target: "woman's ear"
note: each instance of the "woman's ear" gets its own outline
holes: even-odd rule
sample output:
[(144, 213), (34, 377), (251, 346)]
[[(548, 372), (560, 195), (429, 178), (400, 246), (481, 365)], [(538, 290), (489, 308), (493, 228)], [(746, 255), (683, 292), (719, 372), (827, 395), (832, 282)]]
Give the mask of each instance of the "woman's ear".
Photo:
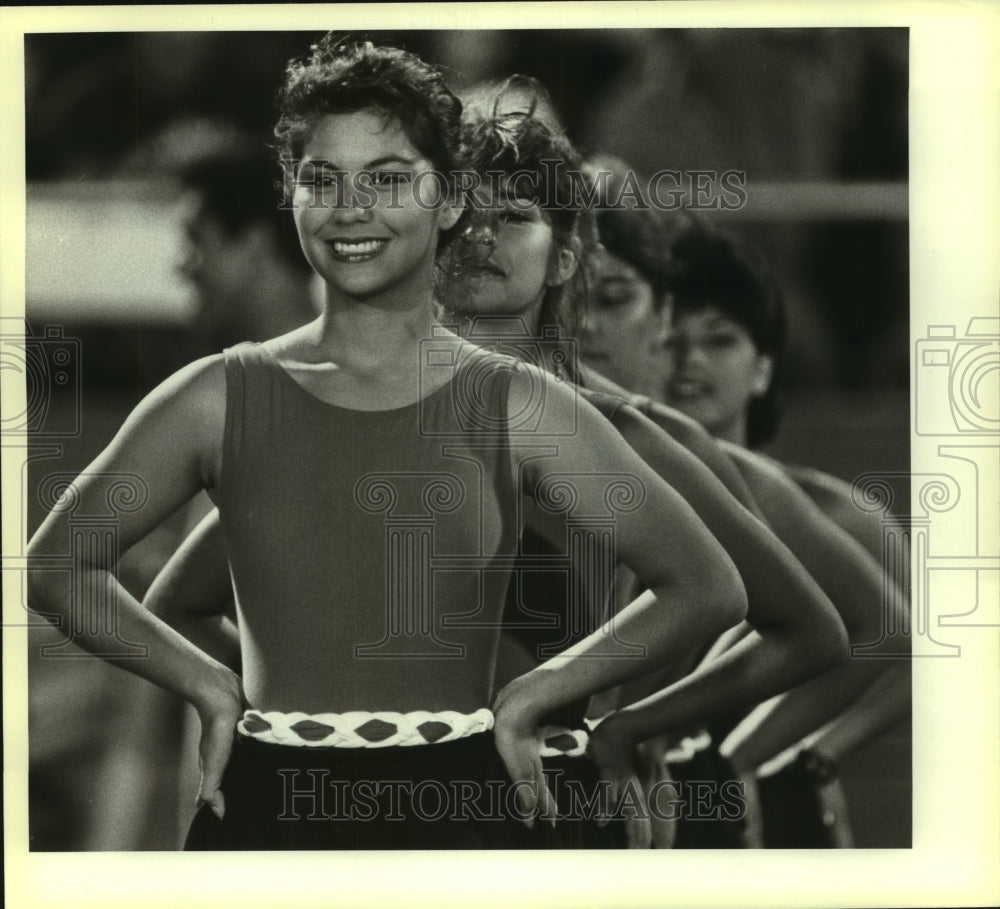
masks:
[(439, 217), (439, 229), (443, 231), (449, 230), (457, 224), (463, 213), (465, 208), (464, 199), (461, 195), (456, 193), (441, 207)]
[(447, 231), (456, 225), (464, 213), (466, 206), (466, 194), (462, 192), (456, 182), (452, 180), (447, 199), (441, 199), (442, 204), (439, 209), (439, 230)]
[(663, 295), (660, 302), (657, 314), (657, 324), (656, 341), (657, 345), (662, 346), (666, 345), (672, 332), (673, 306), (673, 296), (668, 292)]
[(761, 397), (765, 395), (769, 389), (773, 378), (774, 368), (774, 358), (769, 355), (759, 354), (756, 359), (754, 367), (754, 373), (751, 380), (751, 392), (753, 397)]
[(569, 245), (559, 245), (550, 263), (546, 279), (546, 283), (549, 287), (562, 285), (574, 275), (579, 265), (579, 259), (578, 252), (579, 242), (575, 237)]

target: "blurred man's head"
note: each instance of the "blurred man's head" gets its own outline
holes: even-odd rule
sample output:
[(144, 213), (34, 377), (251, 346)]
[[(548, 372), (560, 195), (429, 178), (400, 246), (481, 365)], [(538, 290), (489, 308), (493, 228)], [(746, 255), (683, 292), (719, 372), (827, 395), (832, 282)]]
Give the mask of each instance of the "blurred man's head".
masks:
[(279, 331), (271, 330), (276, 321), (302, 323), (312, 312), (308, 286), (312, 274), (300, 247), (291, 211), (281, 207), (280, 171), (263, 153), (257, 156), (221, 155), (200, 160), (184, 168), (181, 176), (185, 184), (196, 193), (197, 200), (186, 227), (188, 250), (180, 270), (191, 282), (198, 297), (198, 329), (215, 348), (244, 340), (260, 340)]

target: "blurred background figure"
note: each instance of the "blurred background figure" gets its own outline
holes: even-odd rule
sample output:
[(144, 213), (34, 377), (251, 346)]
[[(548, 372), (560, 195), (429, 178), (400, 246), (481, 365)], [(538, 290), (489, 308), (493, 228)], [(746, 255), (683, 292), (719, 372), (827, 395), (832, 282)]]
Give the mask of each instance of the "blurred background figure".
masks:
[[(139, 206), (145, 193), (154, 192), (175, 200), (169, 209), (178, 241), (158, 274), (151, 274), (154, 294), (156, 280), (178, 282), (177, 295), (188, 300), (185, 326), (136, 326), (135, 356), (140, 363), (151, 333), (157, 371), (247, 340), (262, 340), (291, 330), (316, 316), (312, 273), (301, 251), (291, 211), (282, 207), (282, 173), (263, 140), (218, 123), (180, 121), (155, 140), (157, 168), (142, 183), (128, 182)], [(31, 842), (36, 849), (175, 849), (194, 809), (180, 797), (197, 789), (196, 747), (186, 739), (198, 730), (191, 711), (165, 693), (93, 659), (76, 660), (71, 671), (78, 684), (66, 692), (67, 661), (38, 658), (41, 647), (59, 643), (59, 634), (41, 627), (32, 631), (31, 694)], [(179, 543), (212, 506), (207, 496), (200, 496), (123, 559), (130, 589), (141, 595)], [(130, 328), (99, 323), (83, 326), (85, 355), (113, 346), (108, 339)], [(112, 396), (102, 420), (113, 432), (115, 415), (127, 408), (130, 388), (123, 382), (125, 393)], [(69, 446), (74, 464), (87, 458), (71, 449), (82, 442), (88, 450), (99, 441), (91, 428)], [(154, 374), (140, 379), (135, 393), (158, 380)]]
[[(446, 68), (456, 90), (523, 72), (547, 86), (558, 119), (582, 151), (601, 149), (630, 161), (645, 178), (663, 167), (680, 171), (689, 197), (694, 172), (741, 171), (746, 175), (746, 205), (736, 211), (706, 210), (699, 216), (755, 243), (780, 279), (789, 303), (785, 429), (769, 452), (784, 461), (819, 468), (849, 482), (866, 470), (905, 471), (909, 468), (907, 146), (908, 30), (907, 29), (733, 29), (430, 31), (371, 33), (374, 40), (395, 42)], [(286, 331), (273, 320), (310, 318), (293, 239), (274, 225), (292, 217), (248, 196), (280, 179), (278, 168), (263, 180), (237, 177), (243, 156), (266, 158), (274, 109), (260, 100), (277, 92), (288, 57), (306, 49), (312, 36), (299, 32), (39, 34), (26, 36), (27, 317), (36, 333), (54, 325), (80, 344), (79, 383), (51, 390), (49, 426), (78, 409), (80, 432), (58, 438), (36, 433), (27, 472), (29, 536), (45, 513), (36, 491), (53, 472), (77, 473), (105, 446), (127, 413), (154, 385), (195, 357), (228, 343)], [(178, 830), (177, 752), (163, 745), (162, 693), (94, 660), (65, 661), (52, 673), (39, 648), (59, 636), (45, 629), (30, 632), (31, 830), (33, 849), (174, 849)], [(841, 768), (859, 847), (909, 845), (910, 832), (889, 821), (884, 799), (909, 804), (909, 738), (905, 732), (855, 756)], [(140, 597), (199, 512), (180, 514), (153, 539), (123, 556), (121, 578)], [(122, 700), (148, 696), (155, 727), (139, 728), (141, 711)], [(873, 764), (899, 768), (888, 788), (870, 771)]]
[[(780, 423), (781, 370), (786, 338), (786, 308), (778, 286), (751, 248), (737, 243), (723, 233), (694, 224), (678, 234), (669, 246), (669, 292), (671, 320), (664, 358), (668, 363), (665, 400), (703, 425), (715, 437), (740, 447), (757, 448), (774, 440)], [(772, 729), (760, 737), (773, 703), (760, 710), (720, 748), (739, 767), (748, 765), (757, 771), (764, 847), (775, 848), (851, 847), (851, 823), (837, 767), (854, 751), (910, 719), (909, 663), (901, 659), (860, 661), (811, 681), (785, 700), (786, 706), (798, 697), (797, 719), (771, 719)], [(805, 472), (793, 466), (778, 465), (802, 486), (824, 513), (861, 544), (880, 567), (886, 555), (880, 517), (859, 510), (853, 503), (849, 484), (811, 469)], [(831, 722), (854, 733), (850, 740), (819, 733), (829, 718), (810, 722), (809, 717), (818, 704), (844, 707)], [(900, 809), (886, 801), (886, 812)]]
[(185, 185), (195, 191), (197, 202), (185, 225), (187, 249), (179, 270), (193, 287), (197, 305), (191, 334), (208, 354), (244, 341), (262, 341), (289, 331), (317, 316), (311, 270), (302, 253), (290, 210), (281, 206), (280, 171), (275, 162), (265, 157), (263, 149), (255, 154), (248, 149), (230, 154), (223, 150), (188, 165), (180, 172)]

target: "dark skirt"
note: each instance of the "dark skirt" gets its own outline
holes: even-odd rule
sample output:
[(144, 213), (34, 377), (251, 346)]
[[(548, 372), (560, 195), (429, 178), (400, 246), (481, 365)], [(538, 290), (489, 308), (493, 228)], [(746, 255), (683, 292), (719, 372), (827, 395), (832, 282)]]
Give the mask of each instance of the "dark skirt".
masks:
[(597, 824), (599, 810), (607, 804), (607, 791), (602, 787), (597, 767), (588, 756), (571, 757), (559, 756), (543, 758), (543, 769), (559, 810), (559, 817), (542, 848), (573, 849), (613, 849), (626, 847), (625, 824), (621, 816), (614, 816), (604, 827)]
[(226, 806), (224, 819), (218, 820), (207, 806), (200, 807), (184, 843), (187, 850), (379, 850), (551, 848), (557, 844), (550, 826), (539, 820), (531, 831), (520, 817), (513, 787), (488, 732), (449, 742), (417, 746), (355, 749), (302, 747), (268, 744), (239, 735), (221, 784)]
[[(836, 818), (826, 816), (821, 791), (823, 782), (810, 772), (802, 760), (797, 760), (774, 774), (758, 781), (759, 796), (761, 804), (764, 847), (780, 849), (814, 849), (833, 848), (837, 845), (834, 837)], [(846, 819), (840, 818), (840, 823), (846, 823)]]
[(688, 761), (668, 765), (670, 775), (675, 782), (679, 798), (679, 812), (674, 849), (745, 849), (746, 820), (745, 816), (746, 804), (742, 799), (741, 784), (730, 762), (720, 755), (714, 743)]

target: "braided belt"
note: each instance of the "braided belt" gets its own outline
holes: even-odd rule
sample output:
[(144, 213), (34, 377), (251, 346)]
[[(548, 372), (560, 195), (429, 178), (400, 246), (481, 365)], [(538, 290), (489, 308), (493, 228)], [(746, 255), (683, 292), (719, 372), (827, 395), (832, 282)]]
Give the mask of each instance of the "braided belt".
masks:
[(573, 757), (583, 756), (586, 752), (589, 739), (588, 733), (581, 729), (572, 730), (565, 727), (548, 725), (538, 729), (539, 742), (539, 753), (541, 757), (556, 757), (560, 756)]
[[(692, 736), (684, 737), (672, 747), (665, 751), (662, 759), (664, 763), (678, 764), (690, 761), (699, 753), (709, 747), (712, 743), (711, 734), (706, 730), (701, 730)], [(584, 723), (591, 732), (605, 719), (611, 714), (609, 713), (596, 718), (585, 718)], [(585, 738), (587, 733), (581, 733)]]
[(697, 754), (706, 749), (713, 743), (709, 731), (703, 730), (693, 736), (684, 738), (664, 753), (663, 762), (672, 764), (685, 763), (692, 760)]
[(495, 719), (490, 709), (482, 708), (473, 713), (413, 711), (407, 713), (354, 711), (343, 713), (326, 713), (311, 715), (300, 712), (284, 713), (275, 711), (265, 712), (248, 709), (237, 725), (237, 730), (244, 735), (265, 743), (309, 747), (376, 748), (396, 746), (414, 746), (447, 742), (491, 730)]

